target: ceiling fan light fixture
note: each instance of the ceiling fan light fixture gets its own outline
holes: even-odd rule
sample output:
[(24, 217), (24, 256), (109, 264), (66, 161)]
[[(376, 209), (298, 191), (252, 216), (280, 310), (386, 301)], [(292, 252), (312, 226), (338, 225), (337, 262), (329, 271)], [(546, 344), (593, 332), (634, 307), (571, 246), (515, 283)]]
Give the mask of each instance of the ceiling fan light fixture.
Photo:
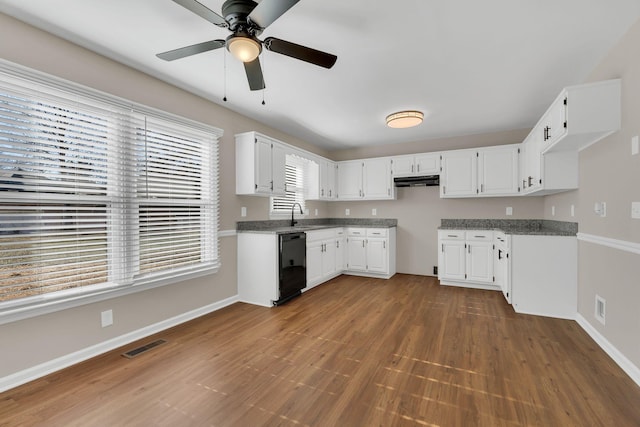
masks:
[(227, 48), (234, 57), (243, 62), (251, 62), (258, 57), (262, 49), (261, 44), (253, 38), (249, 36), (239, 35), (236, 34), (229, 37), (226, 42)]
[(423, 112), (412, 110), (405, 110), (407, 111), (402, 111), (391, 114), (386, 117), (386, 123), (388, 127), (395, 128), (407, 128), (416, 126), (422, 123), (424, 116)]

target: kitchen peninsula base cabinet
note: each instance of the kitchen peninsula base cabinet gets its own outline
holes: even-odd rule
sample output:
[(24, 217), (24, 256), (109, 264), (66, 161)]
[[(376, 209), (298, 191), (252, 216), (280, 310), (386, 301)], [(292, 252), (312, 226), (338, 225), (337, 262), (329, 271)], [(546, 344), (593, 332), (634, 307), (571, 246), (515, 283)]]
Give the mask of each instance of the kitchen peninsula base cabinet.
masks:
[(571, 236), (511, 235), (511, 255), (510, 260), (511, 268), (512, 304), (515, 311), (519, 313), (529, 314), (568, 319), (575, 319), (577, 311), (577, 237)]
[(279, 300), (278, 248), (278, 235), (274, 233), (237, 233), (237, 276), (239, 301), (267, 307), (273, 307), (273, 301)]

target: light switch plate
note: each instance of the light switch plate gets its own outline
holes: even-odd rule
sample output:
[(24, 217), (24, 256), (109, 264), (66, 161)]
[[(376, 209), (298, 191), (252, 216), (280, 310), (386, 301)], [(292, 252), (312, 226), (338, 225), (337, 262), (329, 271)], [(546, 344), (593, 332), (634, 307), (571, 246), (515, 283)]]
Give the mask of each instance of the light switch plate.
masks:
[(632, 202), (632, 204), (631, 217), (634, 219), (640, 219), (640, 202)]
[(372, 208), (371, 214), (373, 215), (371, 216), (377, 216), (377, 210), (376, 208)]
[(555, 216), (556, 210), (555, 206), (552, 206), (551, 209), (551, 215), (554, 216)]
[(571, 217), (575, 217), (575, 205), (572, 204), (571, 207)]
[(347, 208), (345, 210), (345, 215), (349, 216), (350, 214), (350, 210), (351, 209)]
[(513, 215), (513, 208), (511, 207), (506, 207), (506, 215), (509, 216)]
[(602, 217), (606, 217), (606, 202), (595, 202), (594, 207), (594, 213), (599, 216)]
[(639, 137), (637, 136), (633, 136), (631, 142), (631, 153), (632, 155), (636, 155), (638, 154), (640, 150), (639, 145)]
[(246, 217), (247, 215), (247, 208), (245, 207), (241, 207), (241, 217)]

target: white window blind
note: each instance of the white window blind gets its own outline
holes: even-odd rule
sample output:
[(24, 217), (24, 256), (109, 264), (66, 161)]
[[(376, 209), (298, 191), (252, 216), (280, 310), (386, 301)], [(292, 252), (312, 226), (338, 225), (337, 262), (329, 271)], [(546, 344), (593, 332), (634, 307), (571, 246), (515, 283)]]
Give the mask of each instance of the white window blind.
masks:
[[(304, 197), (305, 191), (305, 183), (307, 179), (307, 169), (308, 161), (301, 157), (294, 155), (286, 155), (285, 178), (285, 196), (279, 196), (271, 197), (271, 214), (278, 215), (290, 215), (292, 211), (292, 207), (294, 203), (299, 203), (303, 211), (305, 210), (305, 201)], [(300, 213), (296, 206), (296, 213)]]
[(201, 269), (215, 269), (218, 265), (217, 234), (218, 207), (217, 194), (217, 134), (195, 126), (191, 127), (170, 116), (139, 108), (137, 113), (123, 106), (121, 100), (97, 93), (83, 96), (85, 89), (63, 86), (56, 79), (50, 84), (16, 77), (0, 68), (0, 308), (37, 303), (43, 295), (49, 299), (99, 291), (174, 277)]

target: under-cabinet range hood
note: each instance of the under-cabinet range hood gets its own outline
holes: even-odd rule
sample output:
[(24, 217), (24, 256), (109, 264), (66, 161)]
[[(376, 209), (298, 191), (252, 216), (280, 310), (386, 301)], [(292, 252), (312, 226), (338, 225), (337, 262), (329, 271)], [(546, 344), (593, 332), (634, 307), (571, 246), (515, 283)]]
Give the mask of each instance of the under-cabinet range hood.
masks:
[(422, 176), (398, 177), (394, 178), (394, 183), (395, 187), (405, 187), (428, 186), (439, 186), (439, 175), (425, 175)]

